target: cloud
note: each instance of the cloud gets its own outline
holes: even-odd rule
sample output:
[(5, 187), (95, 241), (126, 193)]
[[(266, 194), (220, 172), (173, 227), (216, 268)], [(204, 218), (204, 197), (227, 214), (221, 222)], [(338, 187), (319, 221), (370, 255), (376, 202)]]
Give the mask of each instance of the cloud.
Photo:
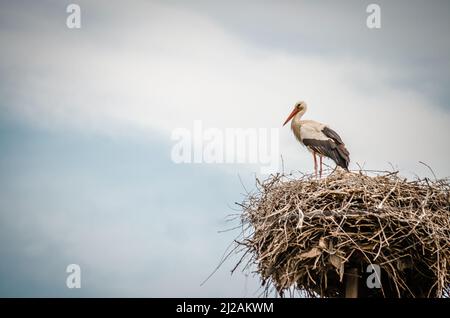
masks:
[[(63, 27), (61, 12), (53, 12), (45, 21), (34, 17), (28, 21), (15, 21), (40, 30), (39, 36), (32, 32), (13, 30), (3, 31), (3, 36), (15, 37), (15, 41), (2, 52), (2, 69), (6, 70), (2, 92), (8, 97), (8, 102), (3, 105), (41, 125), (71, 127), (81, 130), (98, 130), (114, 134), (123, 126), (159, 134), (165, 139), (177, 127), (191, 127), (194, 120), (201, 119), (209, 127), (278, 127), (294, 102), (300, 99), (306, 100), (310, 106), (308, 117), (329, 123), (345, 137), (355, 160), (366, 162), (372, 167), (391, 161), (409, 169), (420, 160), (425, 160), (443, 174), (448, 174), (445, 159), (448, 154), (448, 147), (442, 147), (443, 138), (448, 135), (449, 114), (419, 92), (391, 84), (404, 76), (393, 66), (386, 67), (364, 57), (354, 58), (312, 55), (299, 51), (290, 52), (251, 45), (206, 16), (176, 5), (168, 5), (157, 2), (146, 3), (142, 2), (125, 10), (119, 3), (110, 2), (101, 5), (81, 4), (83, 13), (86, 17), (81, 30), (68, 30)], [(285, 152), (294, 158), (294, 141), (282, 135)], [(311, 35), (317, 33), (318, 28), (312, 28)]]

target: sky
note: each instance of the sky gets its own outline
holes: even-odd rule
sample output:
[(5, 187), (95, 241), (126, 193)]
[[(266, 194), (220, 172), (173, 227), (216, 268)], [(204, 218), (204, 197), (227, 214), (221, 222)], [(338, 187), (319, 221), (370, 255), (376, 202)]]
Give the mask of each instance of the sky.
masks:
[[(381, 10), (381, 29), (369, 29), (366, 24), (368, 1), (130, 1), (73, 1), (81, 7), (81, 28), (68, 29), (66, 8), (72, 1), (2, 1), (0, 9), (0, 297), (254, 297), (260, 294), (258, 277), (248, 271), (230, 274), (238, 255), (225, 262), (205, 284), (200, 285), (216, 267), (238, 231), (221, 232), (237, 224), (226, 220), (228, 215), (239, 212), (234, 204), (244, 198), (245, 187), (252, 190), (255, 175), (265, 177), (261, 162), (195, 163), (178, 163), (173, 160), (174, 132), (181, 130), (191, 132), (192, 147), (208, 144), (207, 137), (224, 137), (229, 130), (252, 129), (275, 137), (271, 149), (278, 170), (312, 172), (312, 157), (296, 142), (289, 127), (280, 127), (297, 101), (304, 100), (308, 105), (307, 118), (326, 123), (339, 132), (351, 154), (351, 169), (397, 169), (407, 177), (432, 175), (420, 161), (430, 166), (439, 178), (449, 177), (450, 87), (450, 5), (449, 1), (376, 1)], [(81, 289), (66, 287), (66, 266), (77, 263), (81, 269)], [(197, 140), (195, 133), (195, 123), (200, 121), (203, 127)]]

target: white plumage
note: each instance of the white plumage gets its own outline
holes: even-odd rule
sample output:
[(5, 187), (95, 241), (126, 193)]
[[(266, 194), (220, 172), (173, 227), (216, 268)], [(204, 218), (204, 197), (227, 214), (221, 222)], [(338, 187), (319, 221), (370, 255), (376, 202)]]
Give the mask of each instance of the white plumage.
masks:
[(327, 157), (331, 159), (339, 166), (347, 170), (350, 159), (349, 157), (349, 153), (339, 135), (333, 130), (325, 124), (311, 120), (301, 120), (302, 117), (307, 109), (306, 103), (302, 101), (296, 104), (293, 110), (285, 122), (284, 125), (292, 119), (291, 128), (297, 140), (302, 144), (306, 146), (309, 151), (313, 154), (314, 160), (314, 171), (317, 176), (317, 162), (316, 155), (318, 155), (320, 160), (320, 177), (322, 174), (322, 158)]

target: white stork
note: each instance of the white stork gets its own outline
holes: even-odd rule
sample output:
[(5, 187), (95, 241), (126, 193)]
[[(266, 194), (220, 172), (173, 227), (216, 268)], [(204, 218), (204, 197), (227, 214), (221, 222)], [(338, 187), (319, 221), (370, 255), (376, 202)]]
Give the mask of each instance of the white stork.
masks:
[(293, 110), (286, 120), (283, 126), (287, 124), (292, 118), (291, 127), (297, 140), (306, 147), (313, 154), (314, 162), (314, 172), (317, 177), (317, 160), (316, 155), (319, 155), (320, 165), (320, 178), (322, 175), (322, 159), (324, 156), (331, 159), (339, 166), (348, 171), (349, 160), (349, 153), (339, 135), (333, 130), (326, 125), (312, 120), (300, 120), (307, 110), (307, 106), (305, 102), (301, 101), (296, 104)]

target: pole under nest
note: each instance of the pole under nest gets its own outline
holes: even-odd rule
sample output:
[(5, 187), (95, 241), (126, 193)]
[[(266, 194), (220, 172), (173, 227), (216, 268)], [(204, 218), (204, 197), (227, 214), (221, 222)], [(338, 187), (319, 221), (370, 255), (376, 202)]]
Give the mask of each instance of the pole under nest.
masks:
[(345, 293), (345, 298), (358, 298), (358, 290), (359, 276), (358, 269), (356, 268), (350, 268), (346, 274)]

